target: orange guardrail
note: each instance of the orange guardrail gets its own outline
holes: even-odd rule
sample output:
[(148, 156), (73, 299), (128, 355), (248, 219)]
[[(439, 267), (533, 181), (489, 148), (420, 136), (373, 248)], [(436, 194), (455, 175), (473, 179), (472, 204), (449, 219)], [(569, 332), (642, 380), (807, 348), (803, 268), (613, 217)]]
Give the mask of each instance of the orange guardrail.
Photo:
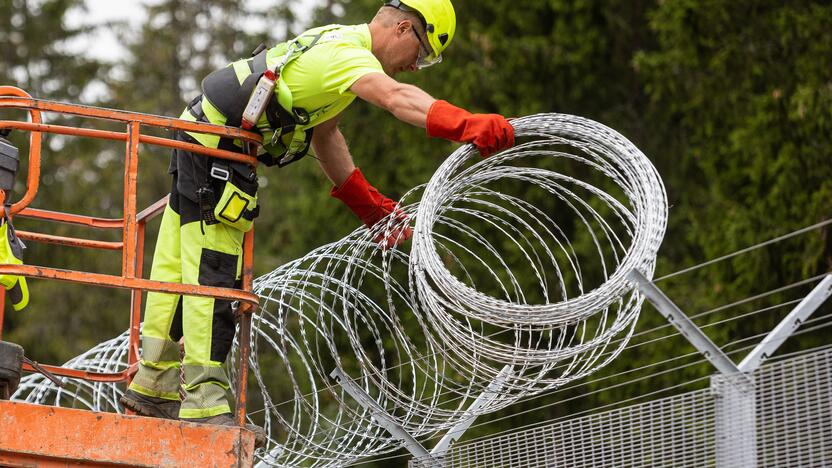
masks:
[[(30, 122), (0, 120), (0, 129), (14, 129), (30, 132), (27, 181), (25, 195), (11, 205), (9, 215), (101, 229), (122, 229), (122, 242), (111, 242), (22, 231), (17, 234), (24, 240), (74, 247), (122, 251), (121, 276), (29, 265), (0, 265), (0, 273), (64, 281), (90, 285), (131, 290), (130, 330), (128, 368), (123, 372), (111, 374), (81, 371), (55, 366), (41, 366), (56, 375), (99, 382), (129, 382), (138, 365), (142, 298), (142, 291), (154, 291), (182, 295), (203, 296), (239, 302), (240, 332), (240, 372), (237, 388), (237, 422), (244, 425), (250, 340), (251, 315), (258, 307), (258, 297), (252, 292), (253, 258), (253, 229), (245, 234), (243, 246), (242, 289), (237, 289), (152, 281), (142, 277), (146, 223), (163, 212), (167, 202), (167, 196), (139, 212), (137, 208), (137, 186), (140, 143), (188, 151), (206, 156), (240, 162), (257, 167), (256, 150), (261, 141), (260, 135), (239, 129), (160, 116), (35, 99), (21, 89), (10, 86), (0, 86), (0, 109), (15, 109), (29, 111)], [(48, 133), (125, 142), (124, 199), (123, 218), (112, 219), (28, 208), (38, 193), (41, 168), (42, 133)], [(166, 138), (142, 134), (143, 127), (196, 132), (235, 138), (245, 143), (247, 154), (236, 153)], [(124, 123), (126, 130), (122, 132), (44, 124), (41, 115), (46, 112)], [(0, 338), (2, 335), (5, 296), (0, 293)], [(3, 213), (6, 194), (0, 189), (0, 214)], [(35, 371), (30, 365), (24, 365), (25, 371)]]

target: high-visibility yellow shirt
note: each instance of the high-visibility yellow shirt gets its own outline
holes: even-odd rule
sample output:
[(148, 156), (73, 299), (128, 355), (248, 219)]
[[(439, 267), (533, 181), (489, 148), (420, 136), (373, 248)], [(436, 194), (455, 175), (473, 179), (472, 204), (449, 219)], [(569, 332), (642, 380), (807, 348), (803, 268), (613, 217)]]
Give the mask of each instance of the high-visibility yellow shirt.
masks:
[[(360, 78), (370, 73), (384, 73), (381, 63), (372, 53), (372, 42), (368, 24), (357, 25), (332, 25), (311, 29), (303, 33), (299, 37), (313, 36), (325, 32), (316, 44), (285, 66), (279, 79), (284, 81), (291, 93), (294, 107), (305, 109), (311, 117), (309, 124), (297, 127), (296, 132), (314, 127), (338, 115), (353, 102), (356, 96), (349, 89)], [(226, 119), (207, 99), (203, 99), (202, 107), (207, 119), (212, 123), (224, 125)], [(265, 150), (272, 152), (269, 143), (273, 133), (264, 114), (257, 125), (263, 135)], [(273, 67), (283, 55), (284, 48), (274, 47), (267, 52), (267, 67)], [(190, 134), (206, 147), (217, 147), (219, 137), (202, 134)], [(241, 83), (250, 72), (245, 60), (232, 63)], [(188, 120), (195, 120), (186, 109), (181, 118)], [(276, 86), (275, 93), (280, 89)]]
[[(285, 67), (283, 77), (294, 98), (294, 106), (306, 109), (311, 114), (314, 110), (329, 106), (327, 112), (308, 126), (314, 126), (332, 118), (345, 109), (356, 97), (349, 89), (356, 81), (369, 73), (384, 72), (381, 64), (372, 53), (371, 35), (367, 24), (352, 26), (343, 26), (325, 33), (317, 44)], [(267, 56), (267, 65), (271, 67), (279, 60), (277, 52), (274, 48)], [(313, 35), (332, 26), (308, 30), (303, 36)]]

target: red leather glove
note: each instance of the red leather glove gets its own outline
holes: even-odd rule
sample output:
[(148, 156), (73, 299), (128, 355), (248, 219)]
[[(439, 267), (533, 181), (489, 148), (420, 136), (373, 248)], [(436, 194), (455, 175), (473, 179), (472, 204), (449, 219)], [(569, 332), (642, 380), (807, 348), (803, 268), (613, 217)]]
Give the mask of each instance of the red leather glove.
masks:
[(472, 114), (443, 100), (438, 100), (433, 103), (428, 112), (426, 125), (428, 136), (437, 137), (459, 142), (473, 143), (479, 150), (482, 156), (486, 157), (496, 152), (514, 145), (514, 129), (503, 116), (496, 114)]
[(367, 182), (360, 170), (357, 167), (339, 187), (333, 187), (330, 192), (331, 196), (340, 200), (349, 207), (358, 218), (370, 229), (389, 214), (394, 213), (395, 218), (388, 233), (381, 229), (374, 237), (374, 241), (380, 243), (385, 250), (402, 244), (412, 236), (412, 230), (409, 226), (407, 216), (394, 201), (386, 197)]

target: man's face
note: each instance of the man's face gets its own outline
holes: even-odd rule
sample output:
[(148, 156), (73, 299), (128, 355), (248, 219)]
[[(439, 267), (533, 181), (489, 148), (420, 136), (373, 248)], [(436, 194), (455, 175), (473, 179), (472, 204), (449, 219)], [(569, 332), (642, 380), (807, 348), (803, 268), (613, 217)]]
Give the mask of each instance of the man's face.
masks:
[(393, 76), (401, 72), (418, 70), (417, 63), (420, 56), (425, 56), (429, 55), (428, 45), (424, 41), (425, 37), (423, 33), (418, 30), (419, 26), (415, 25), (410, 20), (403, 20), (397, 24), (392, 41), (388, 56), (383, 58), (381, 62), (387, 74)]

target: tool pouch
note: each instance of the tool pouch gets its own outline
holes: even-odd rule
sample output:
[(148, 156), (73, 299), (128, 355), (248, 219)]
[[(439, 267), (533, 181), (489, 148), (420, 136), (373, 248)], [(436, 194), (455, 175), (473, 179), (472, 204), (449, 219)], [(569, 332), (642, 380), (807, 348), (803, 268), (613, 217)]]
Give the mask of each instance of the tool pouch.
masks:
[(259, 207), (257, 203), (257, 180), (249, 181), (232, 171), (232, 177), (226, 182), (214, 209), (214, 215), (217, 221), (244, 232), (248, 232), (253, 227), (253, 221), (259, 214)]

